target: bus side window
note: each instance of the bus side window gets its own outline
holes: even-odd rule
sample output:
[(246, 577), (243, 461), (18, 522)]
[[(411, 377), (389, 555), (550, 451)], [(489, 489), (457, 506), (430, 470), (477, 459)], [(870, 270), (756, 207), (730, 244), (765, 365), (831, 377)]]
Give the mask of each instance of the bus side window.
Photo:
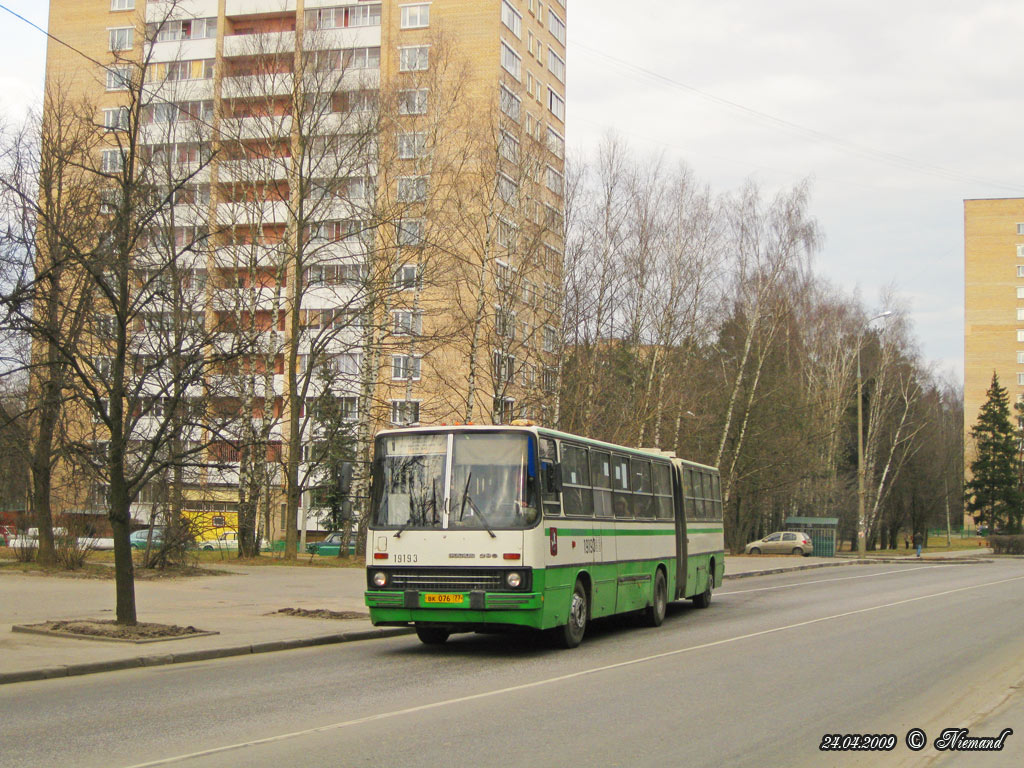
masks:
[(606, 452), (590, 451), (591, 480), (593, 484), (593, 500), (596, 518), (609, 518), (613, 517), (611, 490), (612, 489), (610, 455)]
[(666, 464), (653, 463), (653, 488), (655, 496), (656, 518), (668, 520), (673, 518), (673, 506), (671, 472), (670, 466)]
[(627, 457), (615, 455), (612, 457), (613, 495), (613, 506), (614, 516), (618, 518), (632, 518), (631, 498), (629, 480), (629, 463)]
[(633, 507), (633, 516), (637, 518), (651, 518), (655, 516), (652, 492), (651, 465), (647, 460), (630, 459), (631, 473), (631, 483)]
[(540, 453), (541, 483), (542, 498), (545, 516), (552, 517), (557, 517), (561, 515), (561, 505), (559, 501), (559, 493), (555, 486), (560, 485), (560, 477), (555, 484), (549, 480), (555, 480), (555, 474), (557, 467), (557, 446), (554, 440), (547, 438), (541, 438), (539, 442)]
[(721, 495), (720, 476), (717, 474), (712, 475), (713, 487), (713, 500), (715, 513), (714, 515), (714, 519), (720, 521), (723, 519), (723, 505)]
[(562, 460), (561, 465), (563, 486), (562, 497), (564, 515), (569, 516), (593, 516), (593, 510), (589, 463), (586, 449), (562, 443)]

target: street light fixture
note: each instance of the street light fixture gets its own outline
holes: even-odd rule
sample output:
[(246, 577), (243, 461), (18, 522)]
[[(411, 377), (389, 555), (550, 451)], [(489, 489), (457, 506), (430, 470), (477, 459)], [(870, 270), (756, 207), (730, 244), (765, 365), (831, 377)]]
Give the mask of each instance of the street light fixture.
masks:
[(857, 445), (858, 449), (857, 458), (858, 490), (858, 558), (863, 559), (866, 555), (866, 521), (863, 444), (862, 382), (861, 365), (861, 350), (864, 334), (871, 323), (876, 320), (886, 318), (892, 315), (893, 311), (885, 311), (867, 320), (862, 327), (858, 337), (857, 352), (857, 420), (858, 438)]

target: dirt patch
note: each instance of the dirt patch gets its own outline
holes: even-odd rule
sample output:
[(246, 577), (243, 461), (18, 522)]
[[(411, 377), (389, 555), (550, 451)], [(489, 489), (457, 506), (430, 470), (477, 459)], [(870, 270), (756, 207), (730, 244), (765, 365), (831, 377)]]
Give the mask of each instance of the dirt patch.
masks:
[(192, 626), (183, 626), (152, 623), (140, 623), (133, 625), (121, 625), (112, 620), (93, 619), (95, 620), (58, 620), (29, 625), (14, 627), (15, 631), (88, 639), (128, 642), (151, 642), (217, 634), (216, 632), (205, 631)]
[[(21, 563), (10, 560), (0, 560), (0, 574), (6, 573), (23, 575), (79, 579), (113, 580), (114, 576), (113, 563), (87, 563), (80, 569), (72, 571), (57, 567), (45, 568), (35, 563)], [(196, 567), (171, 567), (163, 569), (147, 569), (136, 566), (134, 570), (135, 580), (141, 581), (199, 577), (204, 576), (227, 575), (227, 571)]]
[(369, 618), (369, 614), (365, 613), (348, 611), (334, 611), (323, 609), (284, 608), (267, 615), (284, 615), (323, 619), (342, 620), (365, 619)]

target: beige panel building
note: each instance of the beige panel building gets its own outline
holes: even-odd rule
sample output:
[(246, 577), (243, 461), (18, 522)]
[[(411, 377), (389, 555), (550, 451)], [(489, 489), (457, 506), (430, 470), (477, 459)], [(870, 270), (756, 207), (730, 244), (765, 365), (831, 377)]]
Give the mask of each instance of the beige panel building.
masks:
[[(215, 298), (233, 290), (268, 289), (273, 257), (259, 254), (246, 276), (237, 254), (248, 247), (271, 254), (290, 238), (308, 238), (316, 252), (301, 263), (301, 279), (290, 266), (280, 285), (306, 289), (283, 309), (253, 306), (245, 321), (271, 333), (301, 328), (294, 368), (284, 347), (264, 365), (273, 367), (273, 393), (263, 392), (251, 408), (277, 418), (267, 455), (284, 465), (290, 429), (298, 422), (305, 470), (318, 435), (305, 407), (296, 421), (285, 401), (290, 375), (302, 377), (324, 338), (335, 352), (324, 368), (347, 416), (371, 433), (387, 425), (506, 421), (523, 417), (550, 422), (556, 410), (565, 133), (566, 11), (564, 0), (433, 0), (426, 2), (370, 0), (51, 0), (49, 32), (70, 47), (49, 41), (46, 84), (94, 104), (98, 128), (119, 129), (127, 82), (134, 76), (146, 82), (142, 158), (185, 164), (213, 160), (193, 180), (186, 199), (204, 209), (171, 236), (208, 238), (211, 253), (194, 265), (192, 284), (202, 286), (207, 323), (224, 318)], [(328, 95), (302, 93), (304, 107), (322, 103), (323, 114), (311, 140), (336, 147), (360, 110), (373, 110), (380, 133), (360, 170), (315, 171), (297, 183), (300, 110), (295, 82), (310, 70), (339, 71)], [(239, 476), (230, 445), (190, 494), (199, 505), (230, 516)], [(363, 310), (355, 284), (366, 277), (372, 253), (386, 253), (395, 295), (369, 313), (380, 333), (368, 334), (364, 317), (337, 331)], [(307, 219), (295, 221), (298, 188), (338, 197)], [(258, 181), (245, 170), (257, 147), (282, 162)], [(303, 485), (301, 520), (315, 530), (314, 474)], [(454, 146), (472, 121), (477, 144), (459, 154)], [(113, 139), (101, 158), (104, 169), (119, 167)], [(149, 514), (143, 500), (137, 520)]]
[[(983, 403), (994, 372), (998, 375), (1000, 384), (1008, 390), (1011, 404), (1024, 400), (1024, 198), (966, 200), (964, 204), (965, 256), (965, 326), (964, 367), (965, 467), (974, 459), (974, 449), (969, 434)], [(973, 526), (973, 521), (965, 518), (965, 525)]]

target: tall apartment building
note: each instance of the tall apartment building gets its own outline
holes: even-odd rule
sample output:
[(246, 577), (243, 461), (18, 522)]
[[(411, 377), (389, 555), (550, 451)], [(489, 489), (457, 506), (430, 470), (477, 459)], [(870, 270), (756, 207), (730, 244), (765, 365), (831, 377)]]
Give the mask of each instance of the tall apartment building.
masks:
[[(968, 432), (976, 421), (994, 372), (1009, 393), (1011, 403), (1024, 401), (1024, 198), (966, 200), (964, 204), (965, 258), (964, 426), (965, 430), (965, 466), (969, 467), (976, 454)], [(973, 526), (973, 521), (965, 520), (965, 524)]]
[[(128, 150), (118, 132), (139, 121), (134, 159), (149, 170), (167, 168), (167, 179), (146, 182), (171, 200), (163, 231), (143, 238), (140, 255), (164, 242), (180, 249), (175, 281), (191, 289), (193, 321), (251, 341), (250, 353), (218, 373), (218, 408), (230, 402), (244, 423), (262, 421), (269, 431), (262, 437), (275, 495), (289, 484), (302, 490), (299, 506), (305, 513), (316, 506), (319, 427), (314, 404), (325, 389), (334, 393), (341, 418), (353, 422), (359, 450), (366, 450), (373, 430), (389, 425), (552, 419), (555, 405), (561, 280), (566, 64), (565, 0), (433, 0), (426, 2), (359, 0), (50, 0), (50, 33), (67, 46), (50, 40), (46, 85), (94, 105), (97, 130), (104, 136), (97, 165), (104, 173), (121, 173)], [(185, 507), (231, 517), (240, 481), (240, 437), (212, 446), (185, 493)], [(169, 321), (158, 309), (138, 322), (139, 334), (160, 334)], [(292, 434), (299, 436), (298, 481), (287, 481)], [(285, 525), (275, 503), (271, 534)], [(144, 492), (137, 517), (145, 520), (148, 500)], [(299, 515), (315, 529), (316, 515)], [(138, 284), (149, 284), (144, 264)]]

